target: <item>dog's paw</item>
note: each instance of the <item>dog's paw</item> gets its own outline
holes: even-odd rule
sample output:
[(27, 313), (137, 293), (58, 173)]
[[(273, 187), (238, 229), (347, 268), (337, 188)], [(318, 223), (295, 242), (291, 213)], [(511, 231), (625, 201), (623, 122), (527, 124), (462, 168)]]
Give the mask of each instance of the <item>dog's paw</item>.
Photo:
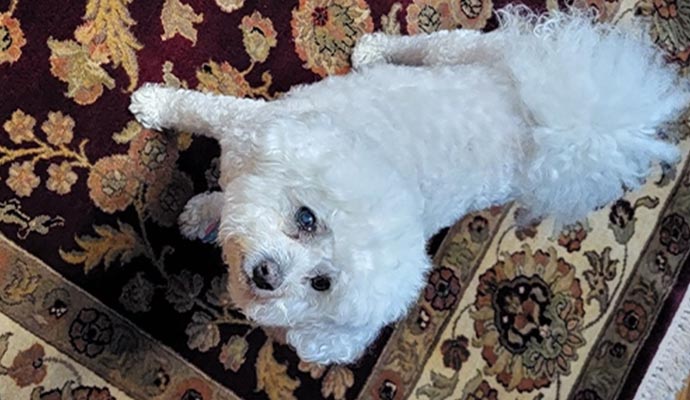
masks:
[(359, 38), (352, 53), (351, 60), (353, 68), (358, 69), (366, 65), (378, 64), (387, 62), (386, 54), (388, 39), (385, 33), (378, 32), (374, 33), (366, 34)]
[(160, 130), (164, 128), (163, 123), (163, 113), (168, 104), (171, 93), (174, 89), (155, 84), (147, 83), (137, 89), (132, 95), (129, 110), (141, 125), (148, 129)]
[(200, 240), (207, 243), (215, 242), (220, 221), (220, 210), (218, 202), (219, 196), (221, 196), (219, 192), (199, 194), (188, 201), (178, 219), (179, 228), (183, 236), (191, 240)]

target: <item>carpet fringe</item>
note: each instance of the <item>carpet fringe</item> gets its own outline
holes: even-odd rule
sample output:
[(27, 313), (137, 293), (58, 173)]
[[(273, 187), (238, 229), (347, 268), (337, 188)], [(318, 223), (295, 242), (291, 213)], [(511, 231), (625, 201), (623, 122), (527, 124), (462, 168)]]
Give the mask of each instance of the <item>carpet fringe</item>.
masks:
[(668, 329), (662, 343), (636, 393), (635, 400), (670, 400), (675, 399), (678, 393), (682, 390), (687, 379), (690, 374), (690, 290), (687, 290), (681, 304)]

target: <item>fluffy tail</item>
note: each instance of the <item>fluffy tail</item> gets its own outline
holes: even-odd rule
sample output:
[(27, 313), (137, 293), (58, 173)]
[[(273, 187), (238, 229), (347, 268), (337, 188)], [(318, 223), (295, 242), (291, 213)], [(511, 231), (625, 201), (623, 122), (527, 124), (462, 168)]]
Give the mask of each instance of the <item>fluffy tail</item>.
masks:
[(662, 53), (646, 35), (624, 32), (610, 25), (593, 23), (593, 14), (574, 10), (537, 16), (522, 7), (510, 7), (499, 12), (500, 32), (504, 33), (508, 45), (505, 52), (506, 64), (514, 78), (526, 113), (533, 127), (533, 136), (525, 151), (528, 158), (520, 187), (520, 200), (537, 216), (554, 216), (560, 223), (568, 223), (585, 216), (588, 212), (620, 197), (625, 189), (635, 189), (647, 177), (653, 161), (672, 163), (678, 161), (679, 153), (676, 147), (660, 139), (657, 133), (659, 126), (675, 117), (690, 102), (690, 89), (686, 81), (680, 81), (676, 71), (664, 62)]

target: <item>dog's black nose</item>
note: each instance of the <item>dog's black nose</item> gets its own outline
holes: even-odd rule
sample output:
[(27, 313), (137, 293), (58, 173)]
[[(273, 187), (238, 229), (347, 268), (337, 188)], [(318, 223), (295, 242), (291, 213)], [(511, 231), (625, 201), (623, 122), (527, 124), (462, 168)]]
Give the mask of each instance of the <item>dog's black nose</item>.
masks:
[(279, 287), (283, 280), (283, 277), (279, 267), (273, 260), (264, 260), (255, 266), (252, 271), (252, 280), (258, 289), (272, 291)]

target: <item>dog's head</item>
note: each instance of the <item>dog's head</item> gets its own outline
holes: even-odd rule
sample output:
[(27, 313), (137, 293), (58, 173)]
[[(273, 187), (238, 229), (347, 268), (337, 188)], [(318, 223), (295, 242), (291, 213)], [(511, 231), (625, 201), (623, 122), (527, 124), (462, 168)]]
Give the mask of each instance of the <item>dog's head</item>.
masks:
[[(263, 117), (257, 116), (249, 134), (235, 133), (222, 140), (221, 180), (226, 199), (222, 215), (219, 237), (225, 260), (230, 269), (229, 288), (234, 302), (251, 319), (262, 325), (287, 328), (287, 340), (304, 360), (324, 363), (355, 361), (376, 337), (382, 327), (401, 317), (418, 295), (428, 263), (425, 252), (420, 197), (415, 186), (390, 165), (378, 144), (355, 132), (342, 132), (337, 123), (322, 115), (306, 114), (283, 115), (267, 110)], [(250, 154), (241, 154), (232, 150), (238, 137), (251, 138)], [(231, 169), (241, 164), (241, 171)]]

